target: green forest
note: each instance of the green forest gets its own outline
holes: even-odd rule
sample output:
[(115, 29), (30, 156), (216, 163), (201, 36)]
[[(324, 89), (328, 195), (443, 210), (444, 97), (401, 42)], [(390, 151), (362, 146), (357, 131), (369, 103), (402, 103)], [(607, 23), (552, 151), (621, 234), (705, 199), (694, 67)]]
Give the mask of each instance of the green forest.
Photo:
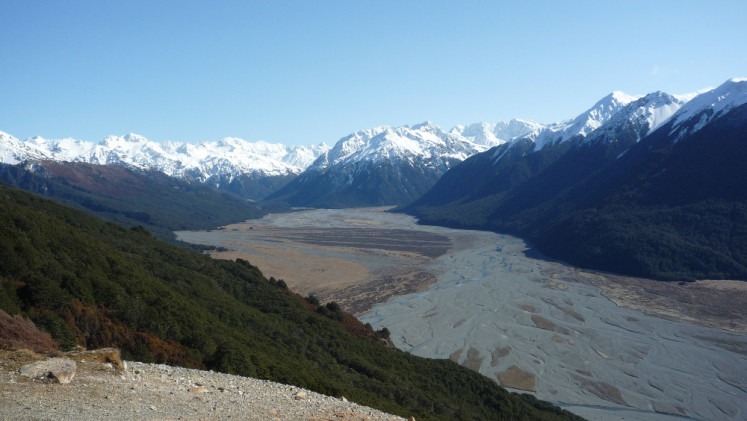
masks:
[(450, 361), (422, 359), (394, 349), (384, 340), (387, 332), (375, 332), (329, 302), (322, 307), (310, 296), (308, 300), (287, 290), (283, 281), (265, 278), (257, 267), (246, 261), (220, 261), (159, 241), (140, 225), (129, 229), (27, 193), (0, 185), (0, 309), (30, 318), (39, 328), (50, 333), (65, 350), (79, 345), (89, 348), (119, 346), (125, 359), (209, 369), (277, 381), (348, 399), (395, 414), (418, 419), (467, 420), (544, 420), (580, 418), (527, 395), (514, 395), (497, 386), (495, 382)]

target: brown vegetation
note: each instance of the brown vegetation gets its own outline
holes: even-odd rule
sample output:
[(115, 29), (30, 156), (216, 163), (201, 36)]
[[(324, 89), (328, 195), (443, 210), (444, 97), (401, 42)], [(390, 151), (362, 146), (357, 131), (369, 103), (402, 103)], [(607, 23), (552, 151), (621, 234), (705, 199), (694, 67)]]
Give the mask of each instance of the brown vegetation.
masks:
[(32, 321), (19, 315), (11, 316), (4, 311), (0, 309), (0, 349), (14, 350), (21, 349), (29, 349), (41, 354), (55, 354), (59, 352), (59, 344), (53, 340), (49, 333), (38, 330)]
[(76, 299), (71, 305), (71, 309), (64, 314), (65, 320), (75, 333), (78, 344), (88, 349), (92, 349), (115, 346), (130, 349), (144, 348), (153, 358), (153, 362), (160, 363), (166, 363), (194, 368), (203, 368), (201, 364), (189, 357), (186, 347), (172, 341), (167, 341), (150, 334), (134, 331), (121, 321), (110, 317), (111, 312), (102, 305), (93, 307)]

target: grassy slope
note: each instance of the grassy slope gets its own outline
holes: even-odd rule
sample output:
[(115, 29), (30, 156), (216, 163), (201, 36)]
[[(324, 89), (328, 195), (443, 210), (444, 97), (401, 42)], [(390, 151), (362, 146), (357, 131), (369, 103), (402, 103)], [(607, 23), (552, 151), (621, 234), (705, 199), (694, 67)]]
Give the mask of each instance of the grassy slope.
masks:
[(67, 348), (77, 343), (90, 347), (119, 346), (127, 358), (199, 367), (281, 381), (335, 396), (340, 396), (396, 414), (424, 419), (510, 419), (515, 420), (574, 419), (572, 415), (525, 397), (510, 394), (490, 380), (449, 361), (421, 359), (388, 347), (352, 317), (326, 317), (314, 311), (314, 306), (264, 278), (258, 269), (247, 262), (218, 261), (155, 240), (142, 228), (127, 229), (112, 223), (104, 223), (80, 212), (16, 190), (0, 186), (0, 304), (0, 308), (12, 314), (26, 314)]

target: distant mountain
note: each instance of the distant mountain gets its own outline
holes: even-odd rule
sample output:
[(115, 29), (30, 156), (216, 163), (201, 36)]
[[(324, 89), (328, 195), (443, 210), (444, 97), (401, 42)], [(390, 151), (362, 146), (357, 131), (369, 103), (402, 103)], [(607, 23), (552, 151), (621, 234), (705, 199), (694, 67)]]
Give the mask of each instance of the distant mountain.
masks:
[(97, 144), (73, 139), (47, 139), (36, 137), (21, 141), (6, 133), (0, 132), (0, 163), (15, 164), (28, 161), (48, 161), (84, 163), (100, 165), (118, 165), (141, 170), (156, 170), (188, 182), (208, 184), (249, 199), (258, 200), (285, 184), (301, 172), (329, 147), (323, 144), (315, 146), (288, 146), (260, 141), (252, 143), (238, 138), (225, 138), (218, 142), (185, 143), (171, 142), (157, 143), (135, 134), (120, 136), (109, 136)]
[(614, 102), (614, 93), (581, 116), (590, 116), (601, 103), (610, 112), (596, 124), (576, 124), (587, 118), (576, 119), (563, 130), (543, 129), (472, 157), (446, 173), (432, 189), (405, 209), (427, 223), (494, 230), (519, 234), (531, 240), (545, 253), (582, 266), (666, 280), (690, 280), (709, 277), (747, 279), (747, 166), (747, 119), (745, 113), (747, 79), (731, 79), (716, 89), (693, 96), (675, 96), (660, 92)]
[(544, 126), (538, 123), (526, 120), (515, 119), (507, 121), (501, 122), (494, 124), (482, 122), (483, 123), (475, 123), (468, 126), (463, 126), (459, 125), (453, 128), (449, 133), (454, 135), (463, 137), (477, 145), (489, 147), (502, 144), (508, 141), (519, 137), (526, 136), (534, 132), (541, 130)]
[(383, 127), (356, 132), (339, 140), (332, 149), (323, 154), (299, 176), (266, 199), (280, 201), (293, 206), (326, 207), (350, 207), (404, 204), (416, 199), (431, 187), (449, 168), (474, 154), (506, 141), (497, 137), (492, 126), (483, 126), (481, 130), (456, 129), (448, 133), (430, 122), (413, 126)]

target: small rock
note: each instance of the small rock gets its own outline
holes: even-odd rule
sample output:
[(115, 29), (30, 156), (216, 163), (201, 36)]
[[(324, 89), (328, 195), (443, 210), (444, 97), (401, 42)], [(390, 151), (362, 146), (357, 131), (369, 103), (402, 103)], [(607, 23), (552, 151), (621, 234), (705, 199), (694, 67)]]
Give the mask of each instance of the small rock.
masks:
[(197, 387), (188, 389), (189, 392), (194, 393), (205, 393), (205, 388), (201, 386), (199, 386)]
[(51, 379), (62, 384), (67, 384), (71, 382), (76, 373), (76, 363), (72, 360), (64, 358), (52, 358), (47, 360), (37, 362), (23, 366), (19, 370), (20, 375), (34, 379), (39, 378)]
[(301, 400), (306, 399), (307, 395), (306, 392), (302, 391), (299, 391), (301, 392), (296, 393), (294, 397), (297, 400)]
[(341, 398), (342, 402), (348, 402), (348, 401), (343, 395)]
[(155, 411), (156, 409), (156, 407), (154, 406), (150, 406), (150, 410)]
[(116, 348), (100, 348), (102, 349), (90, 350), (79, 350), (66, 353), (67, 357), (81, 362), (86, 361), (97, 363), (109, 364), (118, 371), (126, 371), (127, 367), (125, 362), (121, 358), (120, 350)]

